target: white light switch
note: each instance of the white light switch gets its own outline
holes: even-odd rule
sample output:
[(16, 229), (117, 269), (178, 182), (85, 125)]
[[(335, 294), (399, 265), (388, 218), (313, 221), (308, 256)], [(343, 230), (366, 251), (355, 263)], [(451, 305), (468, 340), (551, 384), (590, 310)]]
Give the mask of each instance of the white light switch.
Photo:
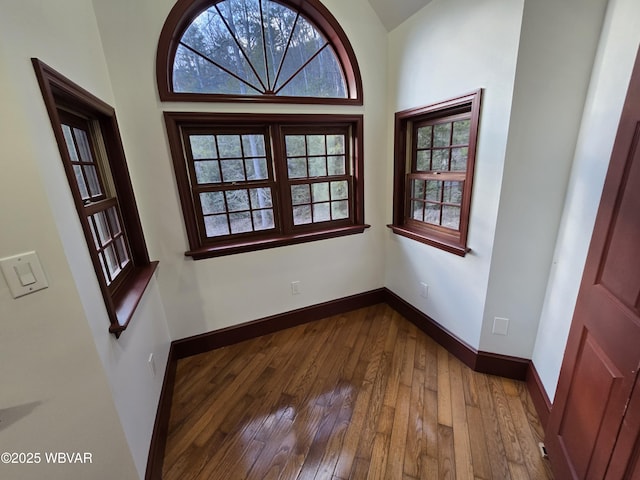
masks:
[(6, 280), (13, 297), (16, 298), (41, 290), (48, 287), (48, 283), (36, 252), (28, 252), (16, 256), (0, 259), (0, 267)]

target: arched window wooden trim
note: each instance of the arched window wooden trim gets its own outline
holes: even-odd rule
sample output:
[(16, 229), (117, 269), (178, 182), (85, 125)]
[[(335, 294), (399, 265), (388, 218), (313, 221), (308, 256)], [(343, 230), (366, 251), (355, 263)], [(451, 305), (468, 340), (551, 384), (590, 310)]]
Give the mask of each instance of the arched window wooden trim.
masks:
[(347, 91), (347, 98), (300, 97), (265, 95), (237, 95), (175, 92), (173, 86), (173, 69), (174, 59), (179, 42), (187, 28), (203, 11), (224, 0), (178, 0), (166, 19), (159, 40), (156, 61), (156, 71), (159, 96), (162, 101), (221, 102), (238, 101), (245, 102), (359, 105), (363, 105), (362, 80), (354, 51), (345, 33), (335, 18), (319, 0), (277, 0), (282, 4), (298, 11), (304, 16), (324, 35), (334, 50), (343, 69)]

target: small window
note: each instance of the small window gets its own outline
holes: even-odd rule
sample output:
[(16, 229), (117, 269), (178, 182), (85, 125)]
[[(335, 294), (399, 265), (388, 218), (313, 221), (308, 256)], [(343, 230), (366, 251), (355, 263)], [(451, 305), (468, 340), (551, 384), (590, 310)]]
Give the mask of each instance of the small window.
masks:
[(111, 325), (109, 330), (118, 337), (127, 327), (135, 309), (158, 263), (150, 262), (136, 207), (132, 188), (116, 122), (115, 113), (111, 107), (38, 60), (32, 59), (52, 125), (92, 261), (105, 302)]
[(397, 233), (462, 256), (467, 252), (467, 236), (471, 198), (471, 193), (480, 107), (481, 90), (471, 94), (437, 104), (396, 113), (394, 197), (394, 222), (390, 227)]
[(362, 159), (362, 116), (318, 115), (239, 115), (171, 113), (165, 114), (190, 247), (186, 254), (197, 259), (363, 232), (366, 227), (364, 223)]
[(273, 102), (312, 103), (349, 103), (362, 104), (360, 75), (354, 54), (346, 36), (333, 16), (318, 0), (302, 2), (287, 0), (213, 0), (207, 1), (182, 0), (177, 3), (167, 19), (160, 38), (157, 59), (159, 94), (163, 100), (222, 101), (238, 99)]

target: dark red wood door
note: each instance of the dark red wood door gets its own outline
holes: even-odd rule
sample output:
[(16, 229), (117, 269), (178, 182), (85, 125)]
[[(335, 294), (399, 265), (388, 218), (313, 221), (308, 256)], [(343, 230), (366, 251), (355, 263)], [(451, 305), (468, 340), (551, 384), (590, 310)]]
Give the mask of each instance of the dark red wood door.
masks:
[(625, 436), (623, 425), (633, 392), (640, 360), (640, 56), (636, 62), (619, 127), (596, 221), (560, 375), (557, 392), (547, 428), (546, 443), (554, 470), (558, 479), (620, 479), (626, 476), (615, 472), (630, 472), (633, 453), (625, 455), (617, 441)]

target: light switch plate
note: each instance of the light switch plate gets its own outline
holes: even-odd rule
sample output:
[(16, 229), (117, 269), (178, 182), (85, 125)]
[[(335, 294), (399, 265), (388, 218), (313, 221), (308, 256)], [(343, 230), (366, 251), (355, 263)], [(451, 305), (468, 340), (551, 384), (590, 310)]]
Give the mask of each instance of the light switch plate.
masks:
[(36, 252), (32, 251), (10, 257), (0, 259), (0, 267), (6, 280), (13, 297), (17, 298), (44, 289), (48, 287), (48, 283)]

